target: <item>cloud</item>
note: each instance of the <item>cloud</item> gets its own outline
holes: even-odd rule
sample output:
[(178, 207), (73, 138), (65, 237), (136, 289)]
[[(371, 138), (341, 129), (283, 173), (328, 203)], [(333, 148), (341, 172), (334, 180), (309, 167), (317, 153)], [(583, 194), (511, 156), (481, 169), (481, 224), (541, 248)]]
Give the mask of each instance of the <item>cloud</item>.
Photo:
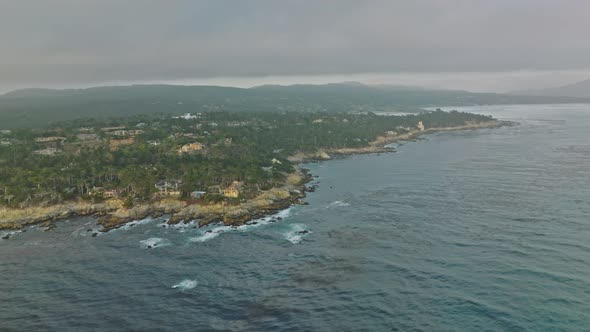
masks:
[(590, 1), (511, 0), (481, 1), (455, 0), (397, 2), (386, 0), (283, 1), (263, 0), (241, 1), (219, 0), (204, 1), (102, 0), (0, 0), (0, 86), (79, 84), (119, 80), (126, 81), (168, 80), (223, 76), (304, 75), (326, 75), (377, 72), (469, 72), (535, 70), (572, 70), (590, 67), (590, 44), (586, 42), (590, 24)]

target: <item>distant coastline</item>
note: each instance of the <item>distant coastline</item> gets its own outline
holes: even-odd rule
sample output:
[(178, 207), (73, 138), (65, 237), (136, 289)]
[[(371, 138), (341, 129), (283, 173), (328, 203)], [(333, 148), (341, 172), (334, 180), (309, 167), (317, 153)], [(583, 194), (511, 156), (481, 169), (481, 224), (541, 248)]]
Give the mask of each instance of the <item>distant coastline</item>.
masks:
[[(0, 208), (0, 230), (20, 230), (31, 225), (40, 224), (48, 230), (55, 226), (56, 222), (69, 218), (85, 216), (94, 216), (104, 232), (118, 228), (132, 221), (150, 217), (169, 215), (168, 225), (195, 220), (199, 220), (198, 226), (203, 226), (216, 222), (221, 222), (226, 225), (239, 226), (261, 217), (274, 214), (295, 204), (306, 204), (302, 200), (310, 188), (305, 185), (314, 178), (307, 170), (299, 165), (294, 172), (289, 175), (282, 186), (270, 189), (247, 201), (232, 205), (224, 203), (206, 204), (190, 204), (178, 199), (168, 198), (160, 199), (126, 208), (122, 199), (110, 199), (101, 203), (79, 202), (71, 202), (46, 206), (36, 206), (23, 209), (7, 208)], [(289, 161), (300, 164), (304, 163), (329, 160), (335, 157), (362, 154), (393, 152), (396, 150), (386, 146), (396, 142), (413, 140), (423, 135), (437, 132), (499, 127), (512, 124), (506, 121), (493, 120), (481, 122), (470, 122), (460, 126), (438, 127), (421, 130), (414, 129), (402, 134), (385, 133), (364, 147), (332, 149), (321, 149), (313, 153), (299, 153), (289, 157)]]

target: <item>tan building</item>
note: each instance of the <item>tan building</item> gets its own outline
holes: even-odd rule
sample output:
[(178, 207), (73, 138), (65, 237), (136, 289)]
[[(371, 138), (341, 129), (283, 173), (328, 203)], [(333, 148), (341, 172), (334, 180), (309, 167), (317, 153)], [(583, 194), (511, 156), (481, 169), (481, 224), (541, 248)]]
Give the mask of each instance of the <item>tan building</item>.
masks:
[(178, 151), (179, 154), (185, 153), (189, 153), (202, 150), (204, 147), (204, 145), (200, 143), (196, 142), (194, 143), (190, 143), (182, 146)]
[(111, 139), (109, 142), (109, 147), (112, 151), (116, 150), (120, 147), (122, 146), (129, 145), (133, 144), (135, 142), (134, 138), (129, 138), (125, 139)]
[(230, 198), (237, 198), (239, 195), (239, 190), (242, 185), (242, 183), (238, 181), (233, 181), (233, 183), (228, 187), (224, 189), (223, 190), (223, 196)]

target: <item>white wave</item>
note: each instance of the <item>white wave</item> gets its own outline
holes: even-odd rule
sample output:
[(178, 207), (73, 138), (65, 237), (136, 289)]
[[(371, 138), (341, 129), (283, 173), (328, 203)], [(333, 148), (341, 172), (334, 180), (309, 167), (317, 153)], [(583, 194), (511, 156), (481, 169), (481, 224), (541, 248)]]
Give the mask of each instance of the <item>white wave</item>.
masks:
[(188, 240), (191, 242), (205, 242), (216, 237), (221, 233), (227, 230), (224, 228), (231, 228), (227, 226), (221, 226), (223, 227), (218, 227), (212, 230), (204, 232), (202, 235), (196, 237), (192, 237)]
[(184, 280), (183, 280), (177, 284), (173, 285), (171, 288), (175, 289), (186, 290), (192, 289), (198, 285), (198, 283), (196, 280), (186, 279)]
[(140, 225), (151, 223), (154, 219), (150, 217), (147, 217), (147, 218), (139, 220), (136, 220), (129, 222), (118, 228), (116, 229), (124, 230), (128, 230), (135, 226)]
[(21, 231), (2, 231), (4, 232), (0, 232), (0, 239), (1, 239), (5, 237), (12, 238), (13, 235), (23, 232)]
[(181, 233), (183, 233), (192, 228), (197, 228), (198, 226), (197, 221), (193, 220), (187, 223), (181, 222), (182, 223), (172, 224), (172, 225), (165, 222), (162, 225), (163, 228), (167, 228), (174, 229)]
[(307, 226), (303, 224), (291, 224), (289, 230), (283, 234), (285, 238), (286, 239), (291, 242), (291, 243), (296, 244), (300, 243), (305, 235), (312, 233), (308, 228), (307, 230)]
[(139, 244), (140, 242), (142, 248), (147, 249), (159, 247), (162, 247), (171, 245), (171, 244), (168, 240), (160, 238), (155, 237), (139, 241)]
[(351, 205), (349, 203), (342, 201), (338, 200), (333, 202), (332, 201), (329, 205), (328, 203), (328, 207), (346, 207)]
[(192, 237), (188, 240), (191, 242), (205, 242), (214, 238), (225, 232), (234, 231), (244, 232), (249, 230), (255, 228), (282, 220), (286, 219), (290, 216), (292, 207), (287, 209), (279, 211), (278, 213), (261, 218), (249, 221), (249, 222), (243, 225), (235, 227), (229, 226), (218, 226), (211, 229), (203, 230), (200, 236)]

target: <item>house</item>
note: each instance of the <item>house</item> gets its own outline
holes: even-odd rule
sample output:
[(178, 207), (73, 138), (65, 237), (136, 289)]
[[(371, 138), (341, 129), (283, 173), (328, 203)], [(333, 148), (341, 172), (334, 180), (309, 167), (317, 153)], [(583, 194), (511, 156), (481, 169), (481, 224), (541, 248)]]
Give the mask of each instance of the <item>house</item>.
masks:
[(113, 198), (118, 196), (119, 195), (119, 191), (115, 189), (111, 189), (113, 190), (106, 190), (103, 192), (103, 196), (106, 198)]
[(230, 187), (229, 187), (223, 190), (223, 196), (230, 198), (237, 198), (239, 195), (239, 189)]
[(223, 196), (231, 198), (237, 198), (239, 195), (239, 189), (241, 188), (242, 184), (242, 182), (237, 181), (233, 181), (233, 183), (228, 187), (224, 189), (223, 190)]
[(126, 128), (127, 127), (121, 126), (117, 127), (106, 127), (99, 129), (104, 132), (109, 132), (118, 130), (122, 130)]
[(51, 137), (41, 137), (35, 138), (35, 142), (40, 143), (59, 142), (64, 141), (67, 139), (64, 137), (53, 136)]
[(154, 185), (156, 189), (158, 189), (160, 195), (169, 196), (180, 196), (181, 192), (180, 193), (180, 188), (182, 184), (182, 181), (178, 180), (163, 180), (158, 182)]
[(178, 151), (179, 154), (195, 152), (196, 151), (202, 150), (204, 147), (204, 145), (200, 143), (196, 142), (194, 143), (190, 143), (182, 146)]
[(161, 141), (157, 140), (153, 140), (146, 142), (150, 145), (155, 146), (159, 146), (161, 143)]
[(51, 147), (43, 149), (34, 151), (32, 152), (37, 155), (50, 156), (55, 156), (58, 152), (62, 152), (61, 151), (55, 148)]
[(105, 198), (114, 198), (119, 196), (120, 191), (116, 189), (105, 190), (104, 188), (100, 187), (94, 187), (88, 191), (88, 195), (92, 196), (101, 195)]
[(163, 181), (158, 181), (154, 186), (160, 193), (161, 194), (165, 194), (172, 191), (179, 191), (180, 187), (181, 185), (182, 187), (182, 181), (178, 180), (161, 180)]
[(108, 132), (109, 135), (118, 136), (128, 136), (129, 132), (130, 131), (124, 130), (114, 130), (116, 131)]
[(5, 146), (12, 145), (12, 141), (10, 139), (6, 139), (2, 138), (4, 139), (0, 139), (0, 144), (1, 146)]
[(173, 197), (180, 197), (182, 193), (178, 190), (170, 190), (165, 192), (161, 192), (158, 194), (162, 196)]
[(199, 118), (201, 114), (199, 113), (197, 113), (194, 115), (190, 113), (185, 113), (184, 115), (173, 117), (172, 118), (176, 119), (193, 120)]
[(133, 144), (135, 142), (134, 138), (127, 138), (125, 139), (111, 139), (109, 142), (109, 147), (111, 151), (117, 150), (120, 146), (129, 145)]
[(190, 196), (193, 198), (199, 199), (203, 198), (206, 193), (205, 191), (195, 191), (191, 192)]
[(422, 121), (419, 121), (416, 127), (419, 129), (417, 130), (424, 131), (425, 129), (425, 128)]
[(207, 189), (208, 193), (215, 194), (221, 194), (222, 192), (221, 187), (219, 185), (215, 185), (213, 186), (209, 186)]
[(106, 133), (113, 136), (125, 137), (128, 136), (133, 137), (142, 133), (144, 132), (141, 130), (126, 130), (120, 129), (122, 130), (117, 130)]
[(279, 164), (279, 165), (283, 163), (279, 160), (275, 158), (274, 157), (271, 161), (271, 162), (274, 166), (274, 164)]
[(77, 134), (76, 136), (78, 140), (83, 141), (95, 140), (99, 137), (96, 134), (92, 133), (85, 133), (83, 134)]

